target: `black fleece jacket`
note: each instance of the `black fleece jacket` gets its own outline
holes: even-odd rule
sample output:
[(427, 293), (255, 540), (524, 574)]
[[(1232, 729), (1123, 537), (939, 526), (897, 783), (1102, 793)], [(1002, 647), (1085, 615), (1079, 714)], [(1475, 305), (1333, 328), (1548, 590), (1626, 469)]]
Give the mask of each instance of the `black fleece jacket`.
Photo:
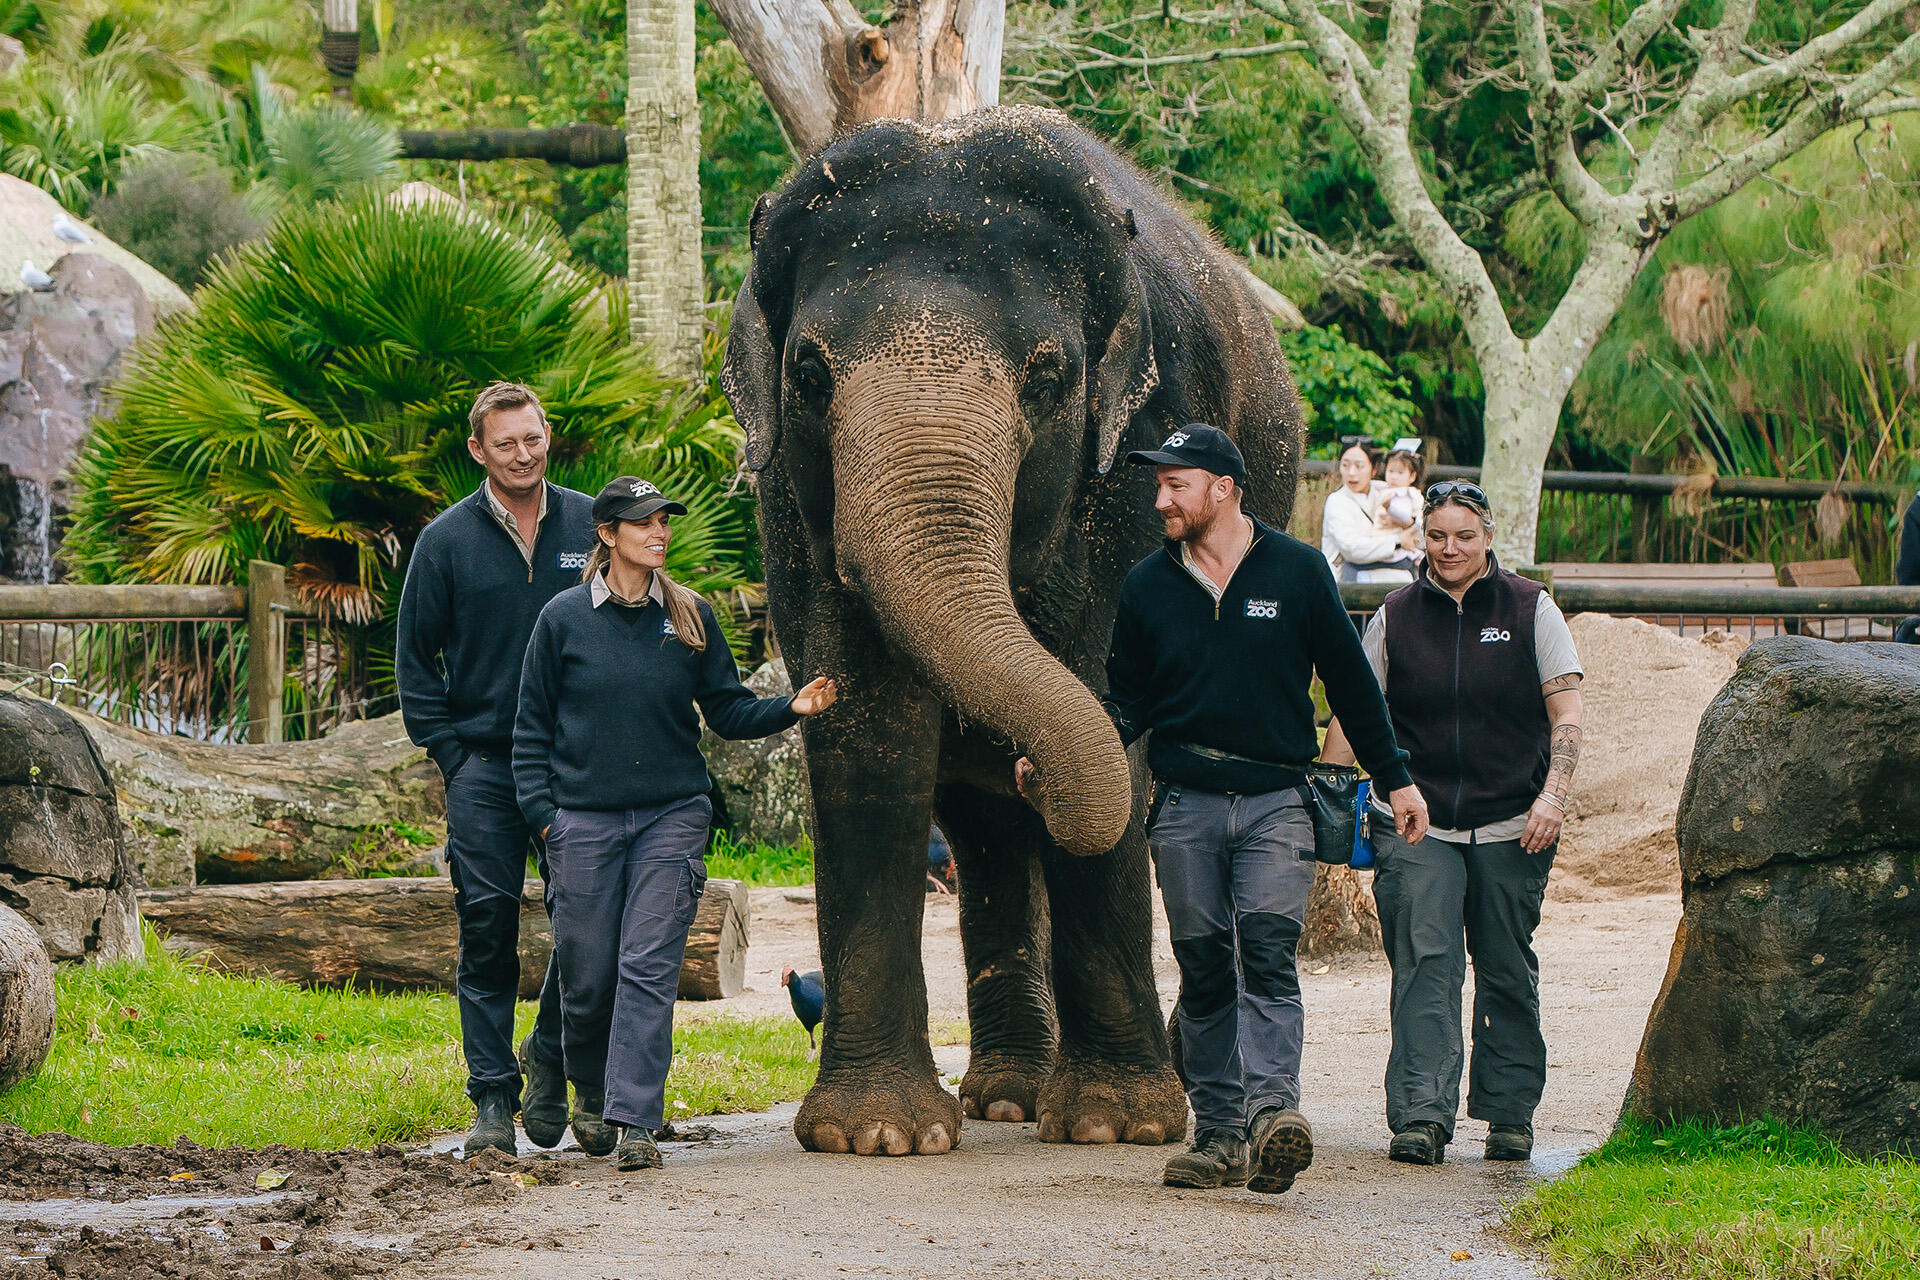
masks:
[(551, 598), (579, 582), (594, 538), (590, 496), (547, 483), (547, 517), (540, 525), (531, 566), (489, 510), (483, 487), (438, 516), (421, 532), (408, 567), (398, 616), (396, 669), (404, 723), (412, 741), (423, 747), (449, 777), (473, 750), (510, 747), (523, 658), (536, 618)]
[(739, 681), (736, 666), (710, 605), (699, 603), (707, 646), (699, 654), (676, 636), (667, 609), (650, 601), (638, 608), (609, 601), (595, 608), (587, 585), (562, 592), (541, 612), (526, 650), (513, 738), (513, 772), (518, 803), (531, 829), (544, 832), (558, 808), (605, 811), (638, 808), (701, 795), (712, 786), (699, 746), (700, 728), (695, 703), (717, 735), (734, 740), (769, 736), (798, 722), (789, 697), (758, 698)]
[(1104, 701), (1124, 743), (1151, 732), (1148, 765), (1158, 779), (1213, 792), (1260, 792), (1304, 783), (1304, 767), (1319, 755), (1310, 685), (1315, 670), (1360, 762), (1386, 792), (1410, 785), (1405, 752), (1397, 748), (1384, 700), (1325, 559), (1318, 551), (1255, 519), (1253, 543), (1217, 602), (1181, 561), (1179, 545), (1170, 541), (1131, 570), (1123, 586), (1108, 668), (1109, 692)]
[(1920, 496), (1916, 496), (1910, 503), (1904, 514), (1895, 575), (1896, 585), (1920, 585)]

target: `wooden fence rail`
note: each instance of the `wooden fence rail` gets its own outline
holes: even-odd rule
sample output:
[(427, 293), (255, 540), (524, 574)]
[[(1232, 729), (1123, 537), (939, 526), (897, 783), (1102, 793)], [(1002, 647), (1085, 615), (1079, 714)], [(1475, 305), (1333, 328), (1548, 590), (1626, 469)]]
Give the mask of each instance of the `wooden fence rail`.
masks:
[[(1833, 491), (1855, 503), (1895, 505), (1912, 496), (1913, 490), (1892, 484), (1872, 482), (1793, 481), (1761, 477), (1713, 476), (1710, 491), (1715, 496), (1815, 503)], [(1541, 486), (1546, 491), (1615, 494), (1643, 497), (1669, 497), (1686, 487), (1698, 484), (1700, 478), (1687, 475), (1573, 471), (1547, 471)], [(1482, 469), (1476, 466), (1435, 465), (1428, 468), (1428, 483), (1452, 478), (1479, 482)], [(1325, 476), (1337, 473), (1337, 462), (1311, 458), (1299, 464), (1302, 476)]]

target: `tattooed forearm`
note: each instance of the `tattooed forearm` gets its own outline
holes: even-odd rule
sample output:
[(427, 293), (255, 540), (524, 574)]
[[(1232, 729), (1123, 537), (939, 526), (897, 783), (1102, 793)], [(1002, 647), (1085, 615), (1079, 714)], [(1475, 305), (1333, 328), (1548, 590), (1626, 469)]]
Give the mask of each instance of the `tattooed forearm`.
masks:
[(1581, 725), (1563, 722), (1552, 729), (1550, 740), (1550, 766), (1546, 789), (1558, 796), (1565, 796), (1577, 763), (1582, 737)]
[(1578, 688), (1582, 681), (1582, 675), (1578, 671), (1557, 677), (1543, 683), (1542, 690), (1543, 696), (1548, 696), (1571, 689)]

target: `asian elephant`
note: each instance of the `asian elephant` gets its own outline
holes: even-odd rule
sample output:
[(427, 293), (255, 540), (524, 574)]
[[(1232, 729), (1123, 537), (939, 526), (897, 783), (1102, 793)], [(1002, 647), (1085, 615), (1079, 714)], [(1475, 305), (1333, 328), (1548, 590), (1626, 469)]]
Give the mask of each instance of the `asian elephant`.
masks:
[[(959, 1143), (962, 1117), (1037, 1122), (1044, 1141), (1165, 1143), (1185, 1136), (1187, 1103), (1172, 1070), (1153, 977), (1144, 780), (1098, 701), (1122, 577), (1160, 538), (1150, 469), (1114, 465), (1123, 453), (1196, 419), (1224, 427), (1247, 456), (1250, 508), (1282, 526), (1289, 517), (1302, 437), (1301, 409), (1269, 319), (1242, 282), (1244, 271), (1126, 160), (1055, 111), (998, 107), (934, 125), (888, 120), (854, 129), (805, 161), (753, 213), (751, 269), (735, 305), (723, 377), (756, 479), (772, 619), (795, 681), (835, 675), (841, 700), (803, 728), (814, 804), (819, 937), (828, 997), (819, 1074), (794, 1123), (805, 1148), (866, 1154), (940, 1153)], [(973, 1056), (957, 1101), (940, 1086), (929, 1047), (921, 943), (925, 846), (935, 814), (957, 855)], [(1031, 805), (1012, 786), (1012, 764), (1023, 753), (1036, 763)]]

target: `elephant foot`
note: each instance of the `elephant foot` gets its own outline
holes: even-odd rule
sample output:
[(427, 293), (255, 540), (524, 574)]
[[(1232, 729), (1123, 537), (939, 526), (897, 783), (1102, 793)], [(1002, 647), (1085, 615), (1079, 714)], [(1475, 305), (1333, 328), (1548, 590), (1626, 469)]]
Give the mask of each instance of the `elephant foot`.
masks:
[(998, 1122), (1021, 1123), (1037, 1118), (1039, 1093), (1051, 1070), (1051, 1058), (1023, 1058), (998, 1053), (980, 1053), (972, 1057), (960, 1087), (961, 1100), (966, 1118)]
[(794, 1121), (794, 1130), (803, 1147), (810, 1151), (870, 1155), (942, 1154), (960, 1145), (961, 1113), (958, 1101), (939, 1084), (935, 1076), (895, 1068), (866, 1072), (851, 1071), (820, 1077), (807, 1095)]
[(1171, 1069), (1165, 1065), (1146, 1068), (1063, 1059), (1044, 1083), (1039, 1094), (1039, 1138), (1049, 1142), (1162, 1144), (1182, 1140), (1187, 1131), (1188, 1107), (1186, 1096)]

